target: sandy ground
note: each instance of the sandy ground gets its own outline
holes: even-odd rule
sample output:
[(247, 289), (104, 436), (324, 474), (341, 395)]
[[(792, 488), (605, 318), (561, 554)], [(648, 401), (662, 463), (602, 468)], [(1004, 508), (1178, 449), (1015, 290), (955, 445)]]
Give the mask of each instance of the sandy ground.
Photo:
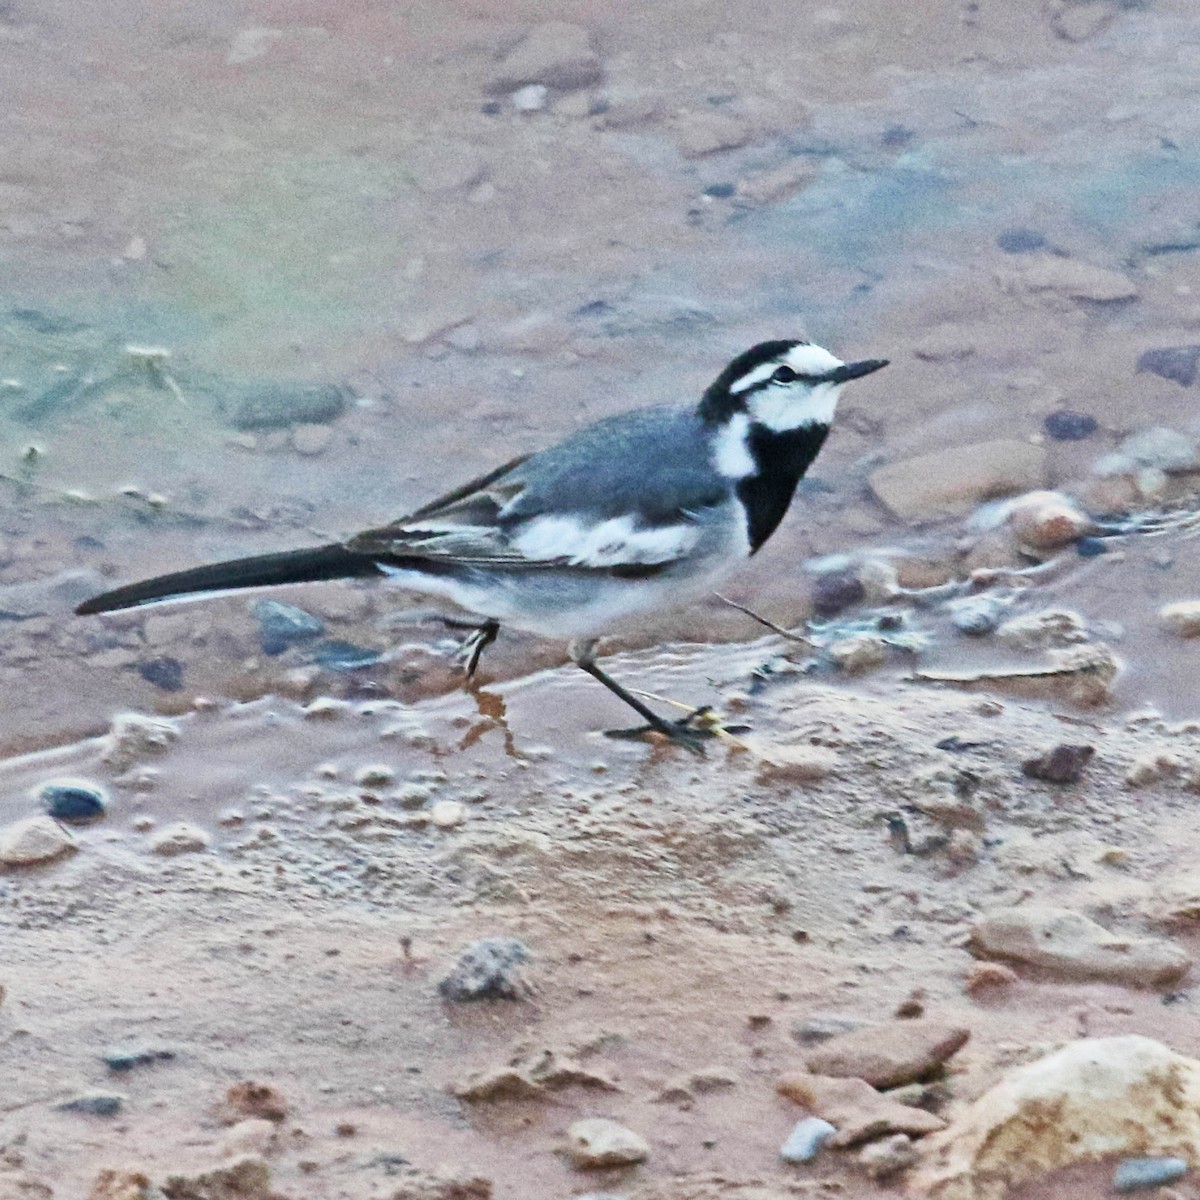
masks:
[[(464, 694), (442, 630), (376, 590), (324, 585), (290, 593), (337, 638), (388, 653), (382, 664), (349, 673), (314, 666), (311, 646), (267, 656), (242, 599), (86, 623), (66, 615), (78, 589), (373, 525), (584, 422), (634, 405), (695, 397), (730, 355), (763, 337), (807, 334), (845, 357), (889, 356), (893, 366), (848, 393), (835, 433), (784, 528), (729, 593), (789, 627), (812, 615), (814, 557), (889, 549), (917, 583), (940, 583), (962, 564), (967, 515), (901, 519), (871, 494), (877, 467), (1001, 438), (1045, 447), (1039, 483), (1092, 496), (1095, 462), (1130, 434), (1163, 424), (1196, 441), (1195, 385), (1136, 367), (1144, 353), (1200, 343), (1200, 113), (1194, 101), (1200, 25), (1191, 3), (936, 3), (567, 5), (75, 4), (0, 5), (0, 480), (8, 495), (0, 523), (0, 813), (7, 823), (37, 812), (36, 788), (66, 774), (109, 788), (111, 808), (59, 862), (3, 872), (0, 1142), (12, 1196), (83, 1197), (103, 1167), (143, 1170), (156, 1185), (234, 1152), (220, 1106), (228, 1086), (249, 1078), (277, 1087), (289, 1109), (264, 1151), (276, 1191), (292, 1200), (393, 1197), (408, 1163), (489, 1178), (499, 1200), (611, 1193), (637, 1200), (738, 1200), (891, 1194), (842, 1153), (788, 1168), (777, 1150), (800, 1111), (773, 1088), (804, 1057), (792, 1027), (820, 1013), (883, 1022), (916, 990), (926, 1011), (971, 1029), (949, 1077), (954, 1104), (974, 1096), (1007, 1066), (1075, 1036), (1137, 1031), (1200, 1055), (1190, 976), (1170, 989), (1066, 981), (1027, 970), (993, 998), (966, 993), (968, 934), (982, 913), (1032, 900), (1076, 909), (1114, 929), (1196, 942), (1167, 895), (1195, 870), (1196, 652), (1158, 625), (1161, 604), (1200, 596), (1194, 542), (1135, 539), (1037, 584), (1016, 607), (1068, 606), (1123, 662), (1110, 702), (1083, 710), (1059, 693), (948, 692), (912, 680), (911, 654), (858, 678), (799, 672), (805, 655), (717, 601), (630, 632), (620, 676), (661, 696), (721, 705), (753, 728), (750, 751), (716, 742), (705, 760), (596, 735), (619, 718), (605, 694), (561, 663), (562, 649), (507, 635), (489, 656), (484, 688)], [(619, 1088), (472, 1104), (452, 1094), (470, 1071), (503, 1064), (517, 1043), (576, 1051)], [(586, 24), (596, 65), (587, 86), (550, 89), (537, 112), (515, 112), (501, 64), (545, 21)], [(520, 937), (532, 950), (528, 996), (472, 1006), (444, 1003), (436, 987), (464, 946), (493, 933)], [(946, 609), (907, 608), (923, 670), (1008, 668), (1046, 654), (955, 636)], [(559, 1152), (567, 1125), (592, 1114), (616, 1117), (651, 1142), (650, 1159), (630, 1172), (580, 1173)], [(165, 753), (116, 768), (97, 739), (124, 709), (173, 715), (180, 734)], [(1062, 788), (1023, 777), (1021, 761), (1064, 740), (1096, 747), (1082, 783)], [(333, 407), (248, 420), (246, 394), (337, 386)], [(780, 745), (835, 755), (809, 782), (763, 765)], [(101, 1057), (118, 1045), (161, 1047), (174, 1056), (116, 1076)], [(1044, 418), (1062, 410), (1091, 415), (1096, 431), (1077, 443), (1046, 438)], [(1026, 1198), (1097, 1194), (1103, 1167), (1029, 1190)], [(124, 1097), (113, 1118), (57, 1109), (94, 1088)], [(180, 820), (203, 835), (192, 853), (156, 854), (154, 838)], [(713, 1067), (730, 1073), (730, 1087), (682, 1095), (670, 1083)], [(926, 854), (899, 853), (885, 818), (899, 811)], [(433, 826), (430, 805), (464, 804), (461, 826)], [(353, 782), (372, 763), (395, 777), (374, 790)], [(846, 613), (847, 628), (873, 628), (870, 603)], [(1062, 270), (1106, 272), (1063, 286)]]

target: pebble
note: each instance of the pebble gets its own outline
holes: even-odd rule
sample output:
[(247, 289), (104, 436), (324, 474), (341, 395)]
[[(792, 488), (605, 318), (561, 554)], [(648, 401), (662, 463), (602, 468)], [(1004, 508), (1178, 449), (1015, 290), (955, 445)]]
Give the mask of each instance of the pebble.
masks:
[(866, 597), (866, 588), (858, 575), (850, 571), (835, 571), (820, 575), (814, 581), (811, 591), (811, 597), (815, 613), (822, 618), (832, 617), (864, 601)]
[(1157, 1188), (1181, 1179), (1189, 1169), (1187, 1162), (1179, 1158), (1167, 1157), (1155, 1158), (1127, 1158), (1118, 1163), (1113, 1175), (1112, 1184), (1113, 1190), (1118, 1193), (1126, 1193)]
[(225, 1112), (232, 1119), (231, 1123), (246, 1119), (262, 1119), (277, 1123), (285, 1120), (288, 1114), (288, 1104), (281, 1092), (271, 1085), (251, 1080), (243, 1080), (230, 1086), (225, 1096)]
[(1160, 622), (1170, 631), (1180, 637), (1189, 638), (1200, 636), (1200, 600), (1188, 600), (1170, 603), (1162, 607), (1159, 612)]
[(982, 962), (977, 964), (968, 974), (964, 982), (964, 990), (970, 995), (975, 996), (1008, 988), (1019, 981), (1019, 976), (1011, 968), (999, 963)]
[(798, 1122), (793, 1128), (780, 1150), (780, 1157), (785, 1161), (792, 1163), (806, 1163), (812, 1161), (820, 1151), (838, 1132), (833, 1124), (818, 1117), (808, 1117)]
[(1035, 491), (1014, 499), (1007, 507), (1006, 519), (1023, 545), (1039, 550), (1057, 549), (1070, 544), (1094, 530), (1094, 522), (1075, 503), (1059, 493), (1048, 491)]
[(299, 454), (306, 456), (315, 456), (321, 454), (328, 448), (333, 436), (333, 428), (327, 424), (304, 423), (297, 426), (291, 431), (291, 443), (294, 450)]
[(1076, 544), (1076, 551), (1079, 556), (1084, 558), (1097, 557), (1108, 552), (1108, 546), (1104, 538), (1087, 536), (1080, 538)]
[(1025, 228), (1015, 228), (1001, 232), (996, 238), (996, 243), (999, 249), (1008, 254), (1022, 254), (1035, 252), (1044, 249), (1047, 244), (1045, 236), (1040, 232)]
[(326, 424), (342, 415), (347, 406), (347, 395), (343, 389), (334, 385), (309, 386), (282, 383), (254, 386), (243, 391), (229, 406), (229, 421), (238, 430), (280, 429), (298, 425)]
[(923, 335), (913, 348), (914, 356), (924, 361), (935, 362), (953, 362), (965, 360), (974, 354), (976, 350), (975, 342), (960, 328), (952, 324), (946, 324), (935, 328)]
[(353, 778), (356, 786), (366, 788), (378, 788), (391, 786), (395, 780), (395, 772), (391, 767), (385, 764), (368, 764), (356, 769)]
[(828, 647), (829, 656), (840, 671), (852, 675), (861, 674), (878, 668), (888, 660), (888, 643), (880, 636), (868, 633), (857, 633), (837, 640)]
[(830, 1143), (836, 1147), (844, 1147), (891, 1133), (907, 1133), (918, 1136), (944, 1129), (947, 1123), (936, 1115), (898, 1103), (858, 1078), (834, 1078), (797, 1072), (780, 1077), (776, 1090), (833, 1124), (839, 1130)]
[(1196, 443), (1194, 439), (1167, 427), (1157, 426), (1131, 435), (1122, 441), (1117, 450), (1117, 455), (1139, 466), (1168, 473), (1195, 470), (1200, 464), (1196, 452)]
[(1035, 295), (1048, 294), (1077, 302), (1104, 303), (1117, 303), (1135, 299), (1139, 293), (1133, 281), (1118, 272), (1075, 260), (1051, 255), (1032, 255), (1022, 261), (1021, 268), (1001, 277), (1001, 283)]
[(81, 1094), (55, 1106), (57, 1111), (105, 1117), (111, 1117), (119, 1114), (124, 1102), (124, 1097), (115, 1093), (96, 1091)]
[(227, 1129), (221, 1140), (221, 1152), (226, 1157), (239, 1157), (247, 1154), (266, 1155), (275, 1149), (278, 1141), (278, 1126), (276, 1122), (263, 1118), (250, 1118), (238, 1122)]
[(1149, 372), (1188, 388), (1195, 382), (1200, 361), (1200, 346), (1191, 345), (1179, 347), (1163, 348), (1147, 350), (1137, 359), (1135, 373)]
[(172, 1061), (175, 1057), (175, 1051), (162, 1048), (132, 1047), (121, 1047), (108, 1050), (101, 1056), (102, 1060), (109, 1069), (117, 1073), (124, 1073), (139, 1067), (147, 1066), (157, 1062)]
[(1029, 758), (1022, 763), (1022, 772), (1027, 777), (1057, 784), (1073, 784), (1079, 782), (1087, 765), (1095, 754), (1094, 746), (1085, 744), (1061, 743), (1042, 754)]
[(976, 596), (953, 601), (947, 606), (951, 616), (951, 623), (958, 632), (969, 637), (984, 637), (996, 631), (1006, 608), (1002, 602), (991, 596)]
[(86, 823), (104, 815), (107, 805), (107, 795), (99, 786), (82, 781), (57, 781), (42, 785), (38, 790), (38, 799), (45, 808), (48, 816), (56, 820), (72, 823)]
[(1078, 912), (1031, 903), (987, 914), (976, 921), (971, 933), (970, 947), (978, 956), (1000, 958), (1035, 965), (1066, 979), (1094, 979), (1140, 987), (1165, 987), (1175, 983), (1191, 968), (1191, 958), (1181, 945), (1164, 938), (1115, 934)]
[(263, 1158), (257, 1155), (244, 1155), (234, 1161), (210, 1168), (168, 1175), (161, 1186), (164, 1195), (182, 1200), (268, 1200), (277, 1195), (271, 1186), (269, 1166)]
[(1088, 640), (1088, 633), (1082, 617), (1074, 611), (1063, 609), (1047, 609), (1039, 612), (1017, 616), (1002, 623), (996, 631), (997, 637), (1016, 649), (1031, 650), (1076, 646)]
[(1098, 423), (1094, 417), (1088, 414), (1065, 410), (1049, 413), (1043, 420), (1043, 428), (1047, 436), (1056, 441), (1079, 441), (1088, 439), (1097, 432)]
[(530, 951), (524, 943), (514, 937), (490, 937), (472, 944), (460, 956), (454, 967), (438, 984), (439, 993), (449, 1001), (459, 1002), (498, 998), (519, 999), (527, 990), (522, 969), (531, 959)]
[(179, 728), (176, 723), (165, 718), (147, 716), (135, 713), (123, 713), (113, 718), (105, 748), (100, 757), (116, 771), (126, 770), (144, 757), (165, 752), (179, 738)]
[(814, 1075), (861, 1079), (878, 1089), (897, 1087), (922, 1080), (934, 1073), (966, 1043), (970, 1035), (967, 1028), (925, 1018), (894, 1020), (884, 1025), (874, 1025), (833, 1037), (806, 1054), (806, 1065)]
[(443, 829), (455, 828), (462, 825), (466, 821), (467, 811), (465, 805), (459, 802), (451, 800), (441, 800), (434, 804), (430, 811), (430, 818), (434, 825)]
[(541, 111), (546, 108), (548, 96), (548, 89), (542, 84), (529, 84), (513, 92), (510, 98), (513, 107), (517, 112), (528, 113)]
[(802, 1045), (816, 1045), (842, 1034), (865, 1028), (868, 1023), (860, 1019), (830, 1014), (819, 1014), (796, 1023), (792, 1028), (792, 1036)]
[(152, 837), (150, 845), (153, 852), (164, 857), (172, 857), (184, 854), (205, 851), (209, 846), (211, 840), (205, 831), (189, 823), (180, 821), (165, 827)]
[(682, 154), (689, 158), (701, 157), (742, 146), (750, 139), (750, 133), (746, 126), (733, 117), (714, 111), (701, 111), (680, 113), (671, 126), (674, 139)]
[(646, 1160), (650, 1153), (650, 1146), (642, 1137), (615, 1121), (605, 1118), (587, 1118), (573, 1123), (567, 1130), (567, 1152), (573, 1164), (579, 1169), (594, 1169), (637, 1164)]
[(869, 1177), (879, 1180), (887, 1179), (913, 1166), (919, 1161), (920, 1155), (911, 1138), (903, 1133), (868, 1143), (859, 1153), (858, 1161)]
[(953, 454), (938, 451), (881, 467), (871, 474), (869, 484), (877, 499), (897, 517), (907, 520), (923, 520), (942, 515), (959, 515), (969, 511), (982, 501), (1004, 495), (1042, 488), (1046, 472), (1046, 450), (1025, 441), (1003, 439), (955, 448)]
[(61, 614), (71, 609), (79, 602), (111, 585), (99, 572), (70, 570), (47, 578), (0, 586), (0, 618), (11, 620), (22, 620), (54, 614)]
[(370, 666), (381, 662), (383, 657), (379, 651), (359, 646), (349, 642), (340, 640), (329, 640), (314, 647), (312, 653), (312, 661), (325, 669), (335, 671), (350, 671)]
[(160, 656), (137, 663), (136, 669), (139, 675), (145, 680), (161, 690), (169, 692), (178, 692), (184, 688), (184, 667), (180, 660), (171, 656)]
[(149, 1177), (139, 1170), (104, 1168), (96, 1177), (88, 1194), (88, 1200), (154, 1200)]
[(508, 93), (529, 85), (536, 85), (568, 91), (588, 87), (601, 82), (604, 73), (602, 61), (593, 47), (590, 32), (583, 26), (560, 21), (549, 21), (536, 26), (512, 49), (502, 58), (488, 85), (490, 91)]
[(296, 606), (273, 600), (261, 599), (251, 604), (251, 612), (259, 626), (259, 641), (262, 651), (269, 656), (274, 656), (282, 653), (294, 645), (309, 641), (324, 634), (326, 627), (321, 619)]
[(49, 816), (35, 816), (13, 823), (0, 832), (0, 863), (10, 866), (22, 866), (51, 861), (78, 848), (71, 832)]

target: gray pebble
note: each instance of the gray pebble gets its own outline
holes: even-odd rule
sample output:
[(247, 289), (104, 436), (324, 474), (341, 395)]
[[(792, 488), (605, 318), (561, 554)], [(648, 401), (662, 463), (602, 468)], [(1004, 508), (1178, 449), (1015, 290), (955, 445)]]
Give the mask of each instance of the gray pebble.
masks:
[(377, 651), (340, 640), (330, 640), (318, 644), (312, 651), (312, 661), (317, 665), (331, 671), (350, 671), (373, 665), (382, 661), (382, 654)]
[(817, 1014), (792, 1026), (792, 1035), (801, 1045), (816, 1045), (838, 1035), (862, 1028), (868, 1023), (859, 1019), (832, 1014)]
[(172, 1061), (175, 1057), (174, 1051), (160, 1048), (136, 1047), (122, 1047), (108, 1050), (102, 1055), (102, 1059), (108, 1068), (114, 1072), (121, 1073), (162, 1061)]
[(448, 975), (439, 982), (438, 988), (443, 997), (451, 1001), (468, 1001), (493, 998), (518, 999), (526, 990), (521, 969), (531, 958), (528, 948), (518, 939), (510, 937), (496, 937), (480, 940), (466, 949)]
[(820, 1151), (837, 1133), (836, 1127), (827, 1121), (817, 1117), (809, 1117), (797, 1122), (780, 1150), (780, 1157), (785, 1161), (792, 1163), (806, 1163), (812, 1161)]
[(325, 424), (340, 416), (347, 406), (347, 397), (342, 388), (332, 385), (305, 386), (294, 384), (268, 384), (245, 388), (229, 407), (229, 420), (239, 430), (249, 430), (282, 428), (299, 424)]
[(1116, 1167), (1112, 1185), (1115, 1192), (1124, 1193), (1153, 1189), (1177, 1181), (1188, 1172), (1188, 1164), (1182, 1159), (1170, 1157), (1158, 1158), (1131, 1158), (1122, 1160)]
[(118, 1094), (102, 1092), (90, 1092), (79, 1095), (56, 1106), (57, 1111), (104, 1117), (116, 1116), (124, 1104), (124, 1097)]
[(1200, 345), (1190, 345), (1179, 347), (1159, 348), (1146, 351), (1138, 359), (1136, 365), (1136, 373), (1149, 372), (1188, 388), (1195, 382), (1200, 362)]
[(975, 637), (988, 636), (996, 630), (1005, 610), (990, 597), (973, 597), (950, 604), (951, 621), (955, 629), (964, 636)]
[(292, 646), (320, 636), (325, 632), (325, 624), (317, 617), (298, 607), (273, 600), (262, 599), (254, 603), (250, 610), (258, 623), (260, 646), (265, 654), (272, 656), (280, 654)]

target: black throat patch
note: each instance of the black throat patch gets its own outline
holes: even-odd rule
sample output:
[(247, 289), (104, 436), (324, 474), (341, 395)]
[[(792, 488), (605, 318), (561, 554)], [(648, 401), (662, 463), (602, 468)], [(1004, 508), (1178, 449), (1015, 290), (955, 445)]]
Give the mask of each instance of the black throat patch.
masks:
[(799, 482), (817, 456), (829, 432), (829, 425), (812, 424), (784, 432), (775, 432), (760, 424), (752, 424), (747, 435), (747, 447), (757, 467), (756, 473), (737, 482), (736, 492), (746, 511), (748, 536), (752, 555), (756, 553), (776, 529), (786, 513)]

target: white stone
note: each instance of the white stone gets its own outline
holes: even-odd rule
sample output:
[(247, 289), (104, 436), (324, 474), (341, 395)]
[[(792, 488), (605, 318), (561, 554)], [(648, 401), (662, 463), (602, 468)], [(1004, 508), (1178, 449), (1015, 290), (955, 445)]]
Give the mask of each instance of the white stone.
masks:
[(208, 848), (210, 841), (209, 836), (202, 830), (186, 822), (176, 822), (162, 829), (151, 840), (151, 849), (157, 854), (168, 857), (203, 851)]
[(921, 1142), (923, 1166), (910, 1178), (908, 1195), (926, 1200), (1003, 1200), (1026, 1182), (1077, 1162), (1125, 1156), (1178, 1156), (1194, 1163), (1200, 1153), (1200, 1061), (1179, 1055), (1160, 1042), (1138, 1035), (1079, 1040), (1041, 1059), (1014, 1069), (963, 1111), (944, 1129)]
[(644, 1161), (650, 1155), (650, 1146), (643, 1138), (615, 1121), (604, 1118), (589, 1118), (574, 1122), (567, 1131), (567, 1151), (574, 1165), (584, 1170), (636, 1164)]
[(1200, 600), (1187, 600), (1170, 603), (1162, 607), (1159, 612), (1159, 621), (1169, 630), (1182, 638), (1189, 638), (1200, 636)]
[(1195, 470), (1200, 463), (1197, 457), (1195, 439), (1169, 428), (1159, 426), (1141, 431), (1126, 438), (1120, 445), (1117, 453), (1125, 459), (1141, 467), (1156, 469), (1169, 473)]
[(543, 84), (529, 84), (515, 91), (510, 98), (514, 109), (519, 112), (531, 113), (544, 110), (547, 104), (548, 90)]
[(0, 835), (0, 863), (7, 865), (26, 865), (50, 861), (76, 849), (77, 845), (74, 836), (67, 829), (49, 816), (35, 816), (17, 822), (4, 829)]
[(451, 800), (442, 800), (434, 804), (430, 811), (430, 818), (435, 826), (445, 829), (456, 828), (465, 822), (467, 814), (466, 807), (459, 802)]

